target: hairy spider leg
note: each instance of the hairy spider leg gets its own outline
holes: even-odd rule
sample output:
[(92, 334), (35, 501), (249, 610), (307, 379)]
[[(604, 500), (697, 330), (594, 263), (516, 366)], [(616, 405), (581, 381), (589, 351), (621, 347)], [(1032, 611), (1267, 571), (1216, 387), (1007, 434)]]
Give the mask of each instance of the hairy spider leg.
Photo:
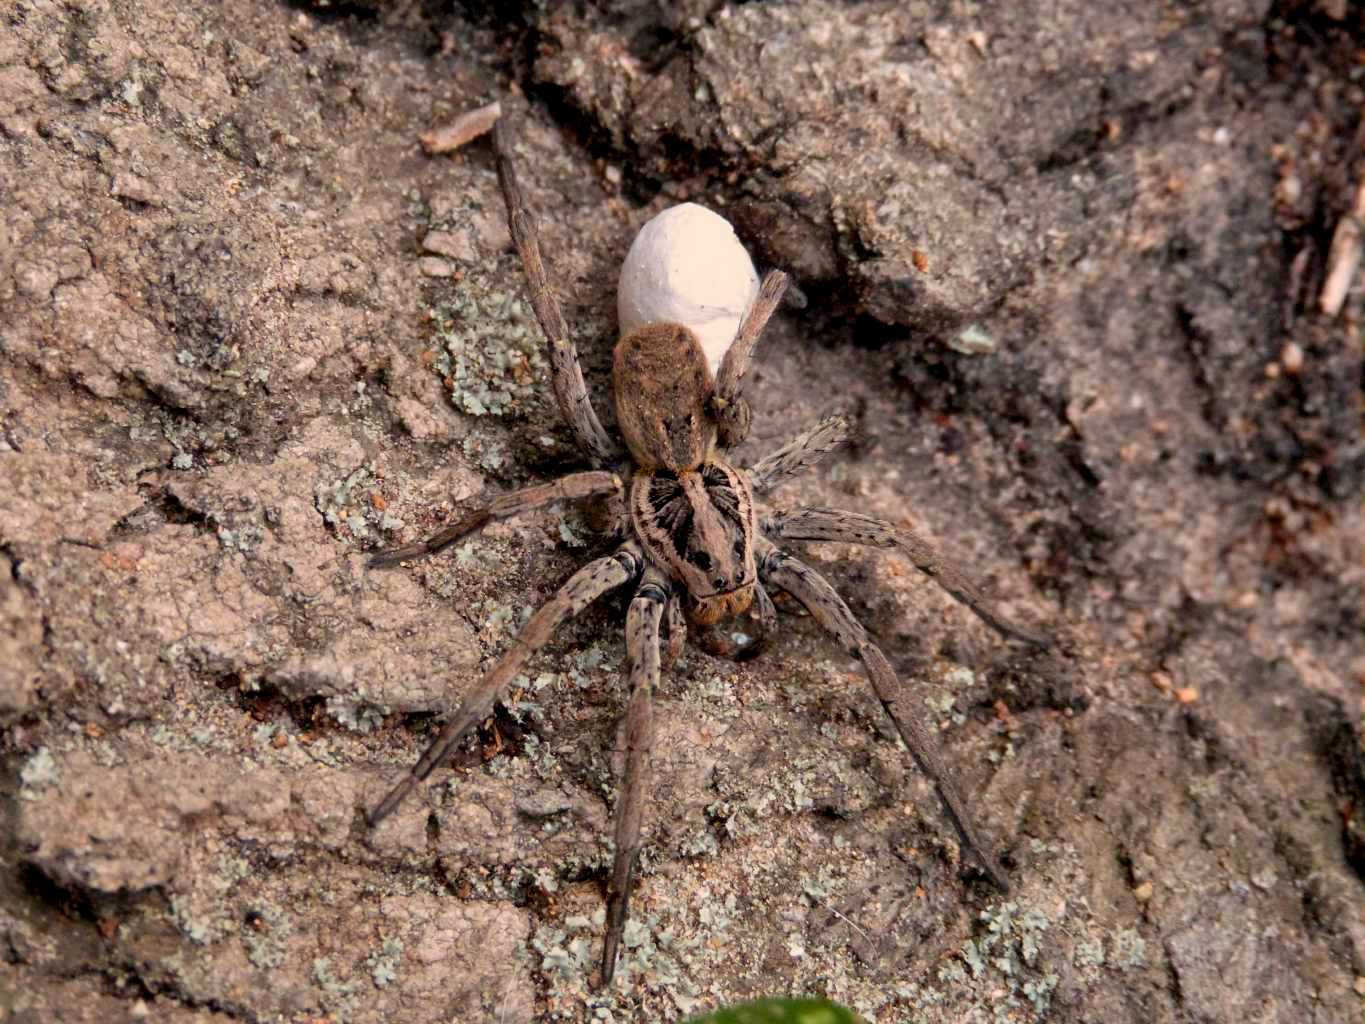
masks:
[(749, 613), (758, 625), (758, 634), (751, 646), (755, 649), (750, 657), (755, 656), (765, 649), (768, 641), (777, 626), (777, 611), (766, 588), (760, 582), (755, 585), (755, 606)]
[(567, 475), (551, 482), (499, 495), (483, 504), (468, 509), (456, 522), (428, 538), (413, 544), (383, 550), (372, 555), (366, 565), (371, 568), (387, 568), (403, 562), (435, 555), (468, 534), (481, 529), (493, 520), (512, 517), (560, 501), (576, 500), (614, 493), (624, 500), (624, 485), (616, 474), (606, 471), (587, 471)]
[(642, 582), (628, 608), (625, 632), (631, 694), (625, 718), (625, 761), (615, 811), (615, 851), (609, 888), (606, 927), (600, 973), (600, 984), (604, 989), (613, 979), (637, 861), (653, 740), (653, 695), (659, 681), (661, 657), (660, 636), (661, 619), (670, 596), (668, 579), (653, 566), (646, 568)]
[(708, 409), (717, 426), (719, 443), (722, 448), (731, 448), (741, 443), (748, 436), (752, 415), (748, 402), (742, 396), (743, 381), (751, 365), (756, 345), (767, 323), (776, 309), (788, 285), (787, 274), (773, 269), (763, 279), (758, 293), (741, 322), (734, 341), (726, 352), (717, 375), (715, 388), (708, 403)]
[(842, 414), (834, 414), (823, 419), (803, 431), (776, 451), (763, 458), (748, 470), (752, 489), (755, 494), (765, 493), (786, 480), (817, 464), (827, 455), (847, 442), (851, 433), (850, 421)]
[(797, 599), (826, 631), (833, 635), (849, 654), (860, 659), (878, 698), (922, 772), (934, 783), (946, 813), (958, 832), (964, 847), (976, 858), (987, 876), (1003, 892), (1009, 892), (1008, 879), (970, 816), (965, 802), (940, 752), (937, 742), (914, 715), (912, 698), (882, 653), (831, 584), (810, 566), (767, 543), (761, 553), (760, 576)]
[(592, 404), (582, 373), (576, 349), (553, 291), (541, 256), (535, 219), (525, 202), (512, 158), (512, 138), (503, 118), (494, 124), (492, 135), (498, 178), (506, 205), (509, 229), (523, 265), (532, 306), (547, 341), (555, 395), (562, 416), (573, 432), (578, 445), (594, 465), (602, 466), (618, 460), (623, 453), (603, 427)]
[(416, 765), (367, 816), (370, 826), (376, 825), (391, 813), (445, 758), (467, 733), (488, 716), (532, 654), (541, 648), (563, 622), (577, 615), (597, 599), (639, 577), (644, 565), (643, 551), (633, 542), (628, 542), (611, 555), (594, 560), (575, 572), (557, 592), (531, 616), (503, 655), (467, 696)]
[(856, 513), (832, 508), (805, 507), (791, 510), (773, 512), (765, 517), (762, 524), (763, 533), (776, 540), (805, 540), (830, 541), (896, 549), (909, 558), (913, 564), (1000, 634), (1043, 648), (1050, 646), (1050, 639), (1011, 622), (997, 611), (978, 585), (955, 563), (944, 555), (932, 544), (912, 531), (897, 528), (884, 521)]
[(687, 636), (687, 627), (682, 602), (677, 593), (670, 593), (664, 615), (663, 667), (667, 669), (677, 660), (684, 648)]

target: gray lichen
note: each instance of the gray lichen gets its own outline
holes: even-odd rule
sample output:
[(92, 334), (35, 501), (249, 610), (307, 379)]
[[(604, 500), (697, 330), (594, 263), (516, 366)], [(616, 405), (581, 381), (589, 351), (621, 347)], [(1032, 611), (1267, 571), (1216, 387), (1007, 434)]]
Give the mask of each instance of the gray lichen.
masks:
[(378, 988), (384, 988), (396, 981), (404, 947), (403, 941), (394, 937), (384, 938), (380, 949), (370, 955), (366, 962), (374, 985)]
[(525, 403), (537, 401), (538, 381), (544, 379), (547, 368), (542, 341), (525, 300), (515, 293), (483, 286), (487, 283), (475, 273), (470, 275), (454, 296), (431, 312), (441, 346), (433, 365), (447, 384), (454, 405), (471, 416), (504, 416), (517, 411)]
[(960, 961), (947, 961), (938, 970), (936, 979), (946, 987), (938, 992), (913, 986), (908, 994), (914, 1004), (921, 1008), (942, 1003), (951, 991), (967, 988), (981, 992), (981, 985), (992, 993), (987, 1005), (992, 1017), (976, 1015), (966, 1019), (1016, 1020), (1018, 1011), (1029, 1007), (1039, 1019), (1046, 1015), (1060, 976), (1048, 966), (1042, 954), (1043, 940), (1053, 922), (1039, 909), (1008, 902), (982, 912), (979, 918), (984, 927), (976, 936), (965, 941), (959, 949)]
[(629, 919), (623, 929), (616, 984), (612, 991), (588, 995), (589, 974), (595, 969), (601, 930), (605, 921), (605, 909), (600, 909), (591, 916), (573, 915), (556, 924), (542, 925), (532, 936), (530, 945), (550, 983), (551, 993), (585, 998), (598, 1019), (610, 1019), (613, 1011), (625, 1011), (631, 1004), (620, 999), (638, 984), (665, 993), (682, 1015), (692, 1012), (699, 1003), (703, 992), (693, 978), (702, 963), (704, 952), (701, 934), (682, 934), (678, 928), (663, 925), (655, 915)]
[(328, 714), (346, 729), (362, 734), (368, 734), (381, 725), (388, 712), (387, 708), (367, 701), (363, 690), (353, 694), (340, 694), (327, 697), (325, 706)]
[(292, 926), (285, 913), (272, 905), (266, 904), (253, 909), (248, 916), (248, 922), (244, 927), (243, 942), (247, 950), (247, 958), (254, 965), (263, 970), (271, 970), (278, 967), (284, 962), (287, 950), (287, 942), (292, 932)]
[(173, 894), (170, 898), (170, 908), (171, 916), (177, 927), (189, 940), (197, 945), (207, 945), (223, 937), (226, 933), (225, 922), (196, 913), (189, 898), (180, 894)]
[(993, 353), (999, 347), (996, 339), (978, 323), (970, 323), (955, 334), (950, 334), (946, 340), (948, 347), (957, 352), (968, 355), (980, 355)]
[(20, 768), (20, 781), (21, 785), (20, 798), (25, 799), (37, 799), (40, 791), (59, 782), (61, 777), (60, 767), (48, 747), (42, 746)]
[(1121, 929), (1113, 932), (1111, 962), (1116, 966), (1122, 968), (1138, 968), (1146, 965), (1146, 941), (1133, 929)]
[(314, 504), (334, 531), (343, 531), (360, 540), (373, 540), (380, 533), (389, 533), (400, 529), (405, 525), (403, 521), (384, 510), (374, 497), (379, 487), (374, 465), (367, 463), (356, 468), (342, 478), (317, 483), (314, 488)]
[(357, 986), (355, 981), (339, 979), (334, 971), (331, 957), (320, 957), (312, 960), (312, 973), (315, 984), (322, 989), (325, 996), (325, 1005), (339, 1007), (343, 1012), (351, 1006), (354, 1001)]

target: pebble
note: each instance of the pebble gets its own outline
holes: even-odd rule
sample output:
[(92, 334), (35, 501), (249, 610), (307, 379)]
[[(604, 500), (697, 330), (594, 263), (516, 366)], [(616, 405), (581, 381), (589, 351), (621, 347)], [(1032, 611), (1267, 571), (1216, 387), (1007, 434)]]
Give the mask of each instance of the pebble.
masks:
[(454, 273), (454, 266), (447, 260), (433, 256), (428, 256), (418, 259), (418, 269), (422, 275), (435, 278), (448, 277)]

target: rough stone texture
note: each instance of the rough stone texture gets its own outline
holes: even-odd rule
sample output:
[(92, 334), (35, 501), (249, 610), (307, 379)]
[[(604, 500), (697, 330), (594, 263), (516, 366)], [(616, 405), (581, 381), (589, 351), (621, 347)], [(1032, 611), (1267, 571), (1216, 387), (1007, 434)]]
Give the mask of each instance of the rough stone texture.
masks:
[[(1338, 322), (1314, 314), (1327, 240), (1364, 168), (1359, 22), (1339, 20), (1335, 3), (749, 3), (512, 5), (473, 21), (434, 5), (19, 1), (0, 32), (0, 724), (8, 770), (0, 794), (0, 1017), (6, 1020), (343, 1021), (670, 1019), (726, 1000), (793, 991), (828, 993), (877, 1021), (1349, 1021), (1364, 1013), (1365, 537), (1360, 292)], [(984, 577), (1007, 610), (1059, 638), (1047, 655), (1006, 645), (895, 559), (823, 545), (810, 548), (924, 699), (978, 815), (1005, 851), (1014, 889), (1004, 898), (960, 865), (953, 833), (890, 733), (857, 667), (794, 614), (765, 658), (740, 666), (690, 650), (663, 682), (648, 844), (616, 992), (594, 996), (622, 686), (621, 601), (605, 600), (538, 658), (493, 723), (380, 829), (359, 816), (416, 757), (442, 713), (596, 541), (589, 515), (565, 508), (494, 526), (436, 560), (388, 573), (363, 569), (366, 550), (427, 532), (469, 496), (543, 479), (571, 465), (484, 142), (432, 160), (417, 135), (460, 111), (500, 98), (515, 117), (525, 183), (595, 392), (606, 394), (616, 270), (636, 227), (668, 203), (691, 198), (728, 211), (760, 259), (795, 271), (809, 304), (777, 315), (754, 382), (754, 457), (834, 406), (855, 414), (859, 441), (840, 459), (785, 487), (778, 502), (839, 504), (918, 526)]]

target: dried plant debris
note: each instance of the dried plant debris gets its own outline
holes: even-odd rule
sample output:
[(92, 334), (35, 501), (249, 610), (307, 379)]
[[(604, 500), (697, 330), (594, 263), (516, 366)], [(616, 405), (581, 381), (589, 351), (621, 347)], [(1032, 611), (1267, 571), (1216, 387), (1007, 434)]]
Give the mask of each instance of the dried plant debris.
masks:
[(495, 102), (463, 112), (449, 122), (420, 136), (423, 148), (430, 154), (441, 154), (455, 151), (490, 131), (502, 113), (501, 104)]

